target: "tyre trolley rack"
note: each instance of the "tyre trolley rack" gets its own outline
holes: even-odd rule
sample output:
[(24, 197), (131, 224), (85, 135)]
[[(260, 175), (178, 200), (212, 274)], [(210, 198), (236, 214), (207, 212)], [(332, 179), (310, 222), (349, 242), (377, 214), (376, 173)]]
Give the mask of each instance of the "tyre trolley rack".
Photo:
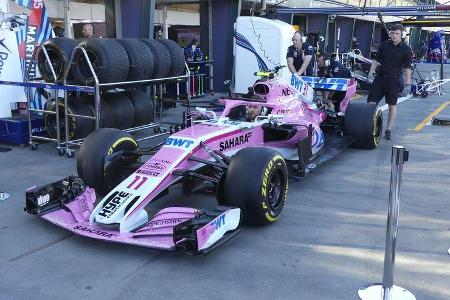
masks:
[[(75, 56), (79, 50), (84, 57), (93, 76), (95, 84), (92, 86), (87, 86), (67, 84), (67, 77), (71, 68), (66, 68), (62, 82), (58, 82), (57, 77), (47, 51), (44, 47), (37, 46), (33, 53), (31, 61), (27, 67), (24, 82), (4, 81), (0, 81), (0, 85), (24, 86), (27, 99), (27, 105), (29, 128), (29, 134), (31, 150), (37, 150), (38, 144), (34, 141), (42, 141), (55, 142), (57, 151), (61, 156), (65, 154), (69, 157), (74, 157), (74, 151), (70, 146), (79, 146), (83, 143), (84, 138), (74, 140), (70, 140), (69, 135), (69, 117), (91, 119), (95, 121), (95, 130), (101, 129), (101, 110), (100, 89), (104, 87), (120, 87), (139, 84), (153, 85), (153, 96), (151, 99), (153, 102), (153, 122), (148, 124), (126, 129), (123, 131), (130, 132), (134, 132), (146, 129), (153, 128), (157, 129), (153, 135), (145, 136), (137, 140), (138, 142), (169, 134), (166, 129), (161, 130), (162, 123), (162, 113), (160, 104), (159, 117), (159, 123), (156, 122), (156, 98), (163, 102), (163, 92), (164, 84), (171, 81), (176, 81), (176, 101), (180, 101), (180, 83), (185, 81), (186, 85), (186, 91), (190, 91), (190, 79), (191, 75), (187, 64), (185, 64), (186, 75), (162, 78), (108, 83), (100, 83), (87, 53), (83, 47), (77, 46), (73, 51), (67, 65), (71, 66)], [(95, 112), (95, 116), (72, 114), (68, 112), (68, 91), (80, 93), (81, 92), (94, 94)], [(56, 115), (56, 138), (37, 136), (33, 135), (31, 119), (33, 113), (53, 114)], [(55, 90), (55, 111), (31, 108), (32, 99), (30, 88), (45, 89)], [(36, 66), (36, 54), (40, 48), (43, 52), (46, 62), (49, 67), (55, 83), (42, 82), (43, 79), (38, 77), (30, 78), (29, 75), (32, 65)], [(65, 134), (64, 141), (61, 141), (61, 130), (59, 114), (59, 106), (60, 100), (58, 96), (60, 90), (64, 92), (64, 122)], [(183, 123), (187, 126), (187, 116), (190, 112), (190, 105), (191, 97), (189, 92), (186, 92), (186, 111), (183, 115)], [(155, 86), (159, 84), (159, 89)], [(51, 100), (50, 96), (47, 101)]]

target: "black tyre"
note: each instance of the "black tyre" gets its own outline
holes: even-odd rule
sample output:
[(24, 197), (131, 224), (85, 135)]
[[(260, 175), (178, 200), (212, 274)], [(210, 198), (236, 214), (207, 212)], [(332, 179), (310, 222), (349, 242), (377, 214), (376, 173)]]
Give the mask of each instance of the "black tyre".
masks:
[[(108, 102), (106, 101), (104, 96), (101, 96), (101, 124), (100, 122), (101, 128), (109, 128), (113, 127), (113, 116), (111, 108)], [(93, 96), (82, 96), (81, 98), (80, 96), (80, 101), (85, 101), (88, 105), (91, 111), (92, 116), (95, 116), (95, 101)]]
[(345, 112), (343, 128), (344, 135), (352, 137), (356, 139), (356, 142), (352, 144), (353, 147), (367, 149), (375, 149), (380, 143), (383, 123), (382, 110), (374, 103), (350, 103)]
[(124, 160), (117, 156), (117, 152), (126, 150), (131, 151), (138, 149), (138, 144), (130, 134), (114, 128), (103, 128), (92, 133), (86, 138), (79, 151), (77, 157), (77, 170), (78, 176), (84, 180), (85, 184), (95, 189), (98, 193), (103, 194), (107, 193), (116, 186), (134, 171), (128, 168), (133, 162)]
[(134, 110), (133, 105), (129, 99), (124, 92), (116, 92), (112, 93), (107, 93), (105, 96), (106, 101), (109, 105), (111, 109), (113, 117), (113, 128), (125, 129), (130, 128), (134, 125), (134, 114), (135, 114)]
[(285, 161), (280, 154), (273, 150), (268, 148), (258, 148), (246, 148), (239, 151), (232, 159), (225, 177), (223, 189), (223, 197), (218, 197), (219, 201), (223, 204), (230, 206), (236, 206), (241, 208), (244, 224), (249, 225), (262, 226), (274, 223), (280, 215), (287, 197), (288, 187), (288, 173)]
[[(125, 81), (127, 79), (129, 68), (129, 62), (127, 53), (123, 46), (114, 39), (98, 39), (94, 38), (81, 41), (79, 45), (85, 49), (100, 83), (104, 83)], [(75, 80), (84, 85), (93, 85), (95, 82), (87, 62), (81, 51), (78, 51), (74, 59), (72, 66), (72, 72)]]
[[(95, 123), (93, 120), (69, 116), (68, 118), (69, 136), (70, 140), (78, 139), (86, 137), (89, 133), (93, 131), (95, 127)], [(73, 98), (68, 98), (68, 112), (71, 114), (83, 115), (88, 116), (92, 116), (92, 112), (87, 103)], [(56, 114), (45, 114), (44, 120), (47, 132), (51, 138), (57, 138), (57, 133)], [(65, 140), (64, 111), (64, 99), (60, 99), (59, 106), (60, 132), (60, 140)], [(47, 106), (47, 110), (56, 111), (56, 105), (54, 99), (48, 101)]]
[[(63, 80), (65, 72), (67, 68), (70, 57), (74, 49), (77, 45), (76, 41), (72, 39), (61, 37), (53, 38), (48, 40), (42, 45), (46, 50), (53, 67), (56, 76), (58, 81)], [(40, 50), (37, 55), (37, 63), (39, 72), (44, 80), (47, 82), (55, 82), (51, 69), (46, 60), (44, 52)], [(68, 79), (70, 80), (72, 77), (71, 73), (68, 73)]]
[(149, 47), (153, 55), (155, 64), (154, 65), (154, 71), (151, 78), (164, 78), (169, 76), (171, 65), (171, 56), (169, 52), (165, 46), (161, 43), (155, 40), (149, 39), (141, 39), (142, 42)]
[(424, 90), (424, 91), (421, 92), (421, 97), (423, 98), (427, 98), (429, 94), (429, 92)]
[(153, 102), (149, 98), (146, 93), (140, 90), (135, 90), (133, 91), (129, 91), (127, 94), (133, 105), (135, 115), (134, 116), (134, 126), (137, 126), (147, 124), (151, 122), (153, 118)]
[(139, 80), (150, 79), (153, 73), (154, 67), (154, 62), (153, 55), (149, 47), (144, 44), (144, 43), (137, 39), (117, 39), (118, 42), (123, 46), (127, 53), (129, 61), (129, 70), (127, 80), (130, 81)]
[(161, 43), (166, 47), (169, 52), (171, 56), (171, 65), (170, 69), (169, 76), (173, 77), (183, 75), (185, 70), (185, 60), (184, 51), (175, 41), (168, 39), (160, 39), (162, 40), (157, 40)]

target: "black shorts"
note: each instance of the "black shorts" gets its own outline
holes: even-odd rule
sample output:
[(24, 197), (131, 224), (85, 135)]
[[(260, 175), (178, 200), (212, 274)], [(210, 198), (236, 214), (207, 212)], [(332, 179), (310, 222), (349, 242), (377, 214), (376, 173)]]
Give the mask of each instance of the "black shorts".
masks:
[(390, 105), (397, 105), (398, 94), (400, 89), (399, 77), (385, 77), (377, 76), (371, 86), (367, 100), (367, 102), (372, 102), (379, 103), (384, 96), (385, 98), (385, 102)]

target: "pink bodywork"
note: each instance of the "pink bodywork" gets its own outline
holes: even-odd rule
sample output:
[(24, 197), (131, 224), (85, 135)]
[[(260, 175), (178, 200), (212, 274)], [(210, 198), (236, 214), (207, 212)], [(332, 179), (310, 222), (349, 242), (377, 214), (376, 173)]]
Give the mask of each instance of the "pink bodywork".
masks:
[[(266, 90), (265, 95), (257, 94), (259, 101), (252, 101), (236, 99), (222, 99), (225, 109), (217, 120), (207, 120), (175, 133), (166, 140), (166, 145), (129, 177), (122, 182), (115, 190), (133, 193), (132, 197), (139, 196), (140, 198), (123, 217), (125, 221), (141, 210), (166, 189), (180, 179), (180, 175), (173, 175), (174, 171), (194, 170), (202, 166), (201, 163), (187, 159), (192, 156), (206, 160), (212, 160), (211, 155), (200, 145), (202, 141), (209, 149), (218, 150), (227, 155), (232, 155), (240, 149), (248, 147), (269, 147), (280, 151), (287, 150), (293, 152), (297, 151), (298, 142), (308, 136), (307, 126), (312, 125), (314, 131), (312, 143), (315, 152), (323, 146), (323, 134), (320, 127), (321, 123), (327, 118), (327, 114), (323, 111), (315, 109), (304, 101), (296, 89), (282, 80), (276, 78), (266, 81), (256, 83), (260, 85), (258, 91)], [(77, 234), (97, 239), (162, 249), (172, 249), (176, 247), (173, 237), (174, 226), (196, 217), (198, 209), (183, 207), (171, 207), (161, 210), (142, 227), (135, 232), (121, 232), (116, 229), (109, 229), (96, 223), (90, 223), (89, 219), (94, 209), (95, 193), (93, 189), (88, 188), (85, 192), (59, 210), (43, 215), (42, 218), (71, 231)], [(273, 142), (264, 142), (264, 133), (261, 123), (236, 122), (232, 121), (228, 122), (227, 117), (233, 107), (250, 104), (261, 105), (271, 109), (271, 115), (282, 115), (277, 121), (295, 126), (297, 130), (294, 136), (288, 140)], [(197, 230), (198, 249), (202, 247), (214, 233), (216, 228), (212, 222)], [(345, 110), (356, 89), (356, 84), (352, 84), (348, 87), (345, 99), (341, 102), (341, 112)], [(227, 121), (220, 123), (218, 119)], [(138, 185), (136, 179), (140, 180)], [(223, 213), (227, 214), (230, 210)]]
[[(174, 250), (176, 245), (173, 238), (174, 228), (176, 225), (194, 218), (200, 210), (187, 207), (170, 207), (160, 210), (146, 225), (135, 232), (124, 232), (120, 233), (116, 230), (109, 230), (96, 224), (89, 224), (89, 216), (93, 209), (96, 198), (94, 189), (88, 187), (85, 192), (79, 196), (73, 201), (65, 205), (65, 208), (43, 215), (42, 218), (54, 224), (62, 227), (79, 235), (101, 240), (116, 242), (151, 248), (170, 250)], [(198, 248), (200, 249), (214, 232), (216, 228), (213, 221), (197, 230)]]
[[(306, 138), (308, 134), (307, 126), (311, 124), (315, 132), (313, 136), (312, 144), (318, 147), (323, 147), (323, 135), (320, 125), (327, 117), (326, 112), (312, 108), (302, 97), (295, 88), (281, 79), (276, 78), (256, 84), (266, 85), (269, 92), (265, 95), (258, 95), (263, 102), (259, 101), (238, 100), (231, 98), (220, 99), (221, 103), (225, 104), (225, 108), (220, 117), (226, 117), (233, 107), (252, 104), (272, 108), (271, 114), (277, 114), (284, 115), (281, 123), (297, 125), (297, 133), (290, 140), (279, 142), (263, 142), (263, 129), (259, 125), (247, 128), (237, 128), (223, 134), (217, 133), (229, 126), (207, 122), (197, 124), (174, 134), (177, 138), (185, 138), (191, 140), (202, 140), (210, 149), (223, 151), (226, 155), (228, 153), (221, 148), (221, 144), (227, 140), (245, 135), (247, 141), (232, 148), (233, 152), (246, 147), (269, 147), (277, 149), (296, 149), (299, 140)], [(137, 173), (148, 173), (155, 170), (147, 168), (159, 162), (164, 162), (166, 170), (190, 170), (201, 166), (198, 162), (185, 159), (192, 155), (202, 159), (211, 160), (211, 156), (198, 144), (187, 153), (182, 149), (176, 149), (165, 146), (137, 171)], [(151, 193), (137, 206), (133, 210), (127, 217), (128, 218), (145, 206), (179, 177), (163, 171), (155, 177), (165, 177)], [(341, 111), (344, 111), (356, 90), (356, 83), (352, 81), (347, 90), (345, 98), (341, 103)], [(181, 156), (186, 157), (178, 163), (173, 162)]]

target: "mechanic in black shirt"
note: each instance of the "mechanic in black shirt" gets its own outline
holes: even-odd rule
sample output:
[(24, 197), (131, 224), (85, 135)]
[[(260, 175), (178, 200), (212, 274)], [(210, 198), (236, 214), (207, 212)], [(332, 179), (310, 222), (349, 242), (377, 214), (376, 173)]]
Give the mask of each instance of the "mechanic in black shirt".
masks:
[[(335, 60), (331, 60), (329, 54), (325, 52), (320, 52), (317, 56), (317, 62), (319, 67), (319, 71), (318, 76), (321, 77), (344, 78), (351, 78), (351, 72), (347, 68), (343, 66), (341, 62)], [(335, 91), (337, 92), (332, 91), (328, 92), (323, 94), (323, 98), (332, 100), (335, 108), (335, 111), (338, 112), (340, 111), (340, 105), (341, 101), (345, 98), (346, 92), (340, 91)]]
[(300, 31), (294, 33), (292, 40), (293, 45), (287, 48), (287, 64), (289, 69), (292, 74), (296, 74), (300, 76), (312, 76), (313, 72), (313, 67), (311, 62), (314, 50), (313, 51), (313, 46), (305, 42), (304, 44), (302, 40), (304, 36)]
[[(378, 103), (384, 96), (389, 108), (387, 126), (385, 133), (385, 139), (392, 140), (392, 135), (391, 131), (396, 115), (396, 107), (398, 95), (400, 87), (400, 77), (403, 70), (404, 72), (404, 87), (401, 94), (407, 96), (411, 89), (411, 74), (412, 52), (409, 46), (402, 42), (403, 25), (397, 23), (391, 27), (390, 34), (390, 40), (382, 42), (378, 50), (376, 59), (372, 62), (369, 73), (368, 78), (369, 83), (372, 83), (367, 101)], [(376, 77), (372, 74), (378, 66), (379, 68)]]

